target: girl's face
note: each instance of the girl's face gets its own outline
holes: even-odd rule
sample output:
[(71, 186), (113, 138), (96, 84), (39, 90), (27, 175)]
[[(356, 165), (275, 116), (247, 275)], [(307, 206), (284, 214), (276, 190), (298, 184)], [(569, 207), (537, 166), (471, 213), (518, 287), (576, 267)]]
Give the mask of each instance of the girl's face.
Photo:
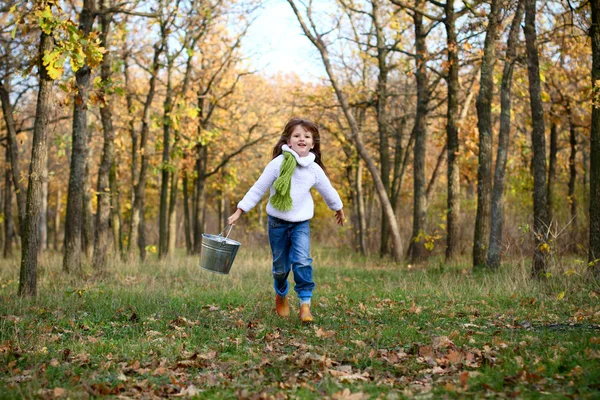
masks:
[(300, 157), (304, 157), (308, 155), (310, 151), (314, 146), (312, 133), (308, 131), (301, 125), (297, 125), (293, 130), (287, 143), (289, 147), (297, 153)]

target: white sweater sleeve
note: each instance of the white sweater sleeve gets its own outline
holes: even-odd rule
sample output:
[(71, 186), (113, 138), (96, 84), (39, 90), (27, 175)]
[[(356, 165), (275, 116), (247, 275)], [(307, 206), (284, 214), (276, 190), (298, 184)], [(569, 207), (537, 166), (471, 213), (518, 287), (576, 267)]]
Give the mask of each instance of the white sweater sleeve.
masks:
[(283, 156), (279, 156), (272, 160), (265, 168), (262, 174), (259, 178), (246, 194), (242, 200), (238, 203), (237, 207), (245, 212), (249, 211), (257, 205), (264, 195), (270, 188), (279, 175), (280, 166), (282, 162)]
[(317, 179), (315, 186), (314, 186), (324, 199), (327, 205), (330, 209), (334, 211), (338, 211), (343, 208), (343, 204), (341, 199), (338, 193), (332, 185), (329, 179), (320, 166), (319, 166), (315, 162), (314, 166), (316, 171)]

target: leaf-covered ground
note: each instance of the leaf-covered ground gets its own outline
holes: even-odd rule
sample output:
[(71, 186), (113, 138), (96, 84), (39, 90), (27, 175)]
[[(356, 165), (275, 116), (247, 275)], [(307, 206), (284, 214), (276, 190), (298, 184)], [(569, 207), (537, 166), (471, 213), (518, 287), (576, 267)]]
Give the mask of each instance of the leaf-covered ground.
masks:
[(189, 397), (210, 398), (329, 398), (334, 399), (507, 397), (600, 398), (600, 291), (597, 282), (586, 282), (581, 276), (585, 264), (574, 259), (572, 265), (553, 265), (550, 276), (542, 282), (531, 281), (524, 263), (506, 265), (496, 273), (478, 272), (461, 265), (444, 267), (434, 261), (425, 266), (394, 265), (375, 259), (362, 259), (339, 250), (317, 249), (314, 254), (317, 289), (313, 301), (314, 324), (304, 326), (298, 321), (296, 296), (291, 296), (292, 316), (283, 320), (275, 314), (268, 252), (243, 249), (228, 276), (214, 274), (197, 268), (197, 258), (181, 256), (168, 261), (151, 260), (141, 265), (116, 262), (101, 277), (91, 271), (84, 277), (69, 277), (60, 271), (61, 259), (56, 255), (42, 259), (37, 300), (16, 298), (18, 283), (18, 259), (4, 262), (0, 275), (0, 398), (84, 398), (106, 396), (133, 398)]

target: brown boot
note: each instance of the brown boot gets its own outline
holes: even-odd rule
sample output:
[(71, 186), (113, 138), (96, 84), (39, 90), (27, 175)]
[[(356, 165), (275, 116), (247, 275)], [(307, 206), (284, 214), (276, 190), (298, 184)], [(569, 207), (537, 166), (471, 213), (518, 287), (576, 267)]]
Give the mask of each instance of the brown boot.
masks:
[(287, 297), (282, 297), (278, 295), (276, 295), (276, 311), (279, 316), (284, 317), (288, 317), (290, 313), (290, 310)]
[(313, 322), (313, 317), (311, 313), (310, 305), (305, 303), (300, 306), (300, 313), (299, 311), (300, 318), (302, 323), (309, 323)]

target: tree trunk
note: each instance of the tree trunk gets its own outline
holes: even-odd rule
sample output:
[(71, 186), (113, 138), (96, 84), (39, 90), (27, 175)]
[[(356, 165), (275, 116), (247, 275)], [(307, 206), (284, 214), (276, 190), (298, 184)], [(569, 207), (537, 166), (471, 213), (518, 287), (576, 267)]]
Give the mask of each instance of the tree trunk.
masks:
[(575, 193), (575, 187), (577, 176), (576, 164), (577, 146), (576, 128), (573, 119), (572, 109), (570, 103), (567, 103), (566, 108), (569, 125), (569, 142), (570, 146), (569, 165), (568, 201), (570, 206), (570, 228), (572, 244), (570, 250), (572, 252), (577, 252), (577, 247), (575, 239), (576, 237), (578, 223), (577, 214), (577, 199)]
[(32, 143), (32, 151), (27, 192), (25, 224), (22, 228), (22, 254), (20, 271), (19, 296), (35, 296), (37, 283), (37, 268), (39, 237), (39, 225), (41, 208), (42, 182), (48, 178), (43, 173), (47, 160), (47, 138), (49, 117), (51, 109), (54, 105), (52, 101), (53, 82), (42, 62), (43, 55), (52, 50), (53, 46), (53, 37), (41, 32), (38, 58), (39, 86)]
[[(590, 154), (590, 207), (589, 205), (590, 215), (589, 242), (590, 243), (589, 254), (589, 261), (592, 265), (589, 271), (596, 277), (600, 277), (600, 170), (600, 110), (597, 104), (592, 104), (592, 111), (591, 139)], [(592, 86), (596, 91), (600, 78), (600, 28), (598, 24), (600, 23), (600, 0), (591, 0), (592, 18), (592, 23), (590, 31), (592, 46)]]
[(138, 239), (137, 243), (141, 261), (145, 261), (147, 254), (146, 246), (147, 244), (146, 238), (145, 219), (146, 215), (145, 214), (145, 198), (143, 198), (141, 202), (140, 209), (139, 219), (138, 234)]
[(23, 185), (20, 167), (18, 144), (16, 134), (16, 128), (13, 116), (13, 108), (10, 101), (9, 84), (6, 80), (0, 82), (0, 98), (2, 106), (7, 133), (7, 141), (8, 145), (7, 152), (7, 161), (10, 159), (12, 178), (16, 192), (17, 200), (19, 224), (20, 229), (22, 229), (25, 216), (26, 202), (26, 189)]
[(133, 114), (134, 110), (133, 101), (133, 89), (130, 89), (130, 76), (128, 60), (128, 55), (125, 55), (123, 64), (124, 70), (125, 85), (127, 89), (126, 99), (129, 116), (129, 124), (128, 128), (130, 133), (132, 145), (131, 150), (131, 198), (130, 196), (131, 211), (127, 244), (127, 253), (131, 259), (133, 256), (133, 251), (137, 243), (138, 236), (137, 231), (139, 224), (139, 212), (134, 213), (135, 193), (139, 178), (139, 157), (140, 153), (139, 144), (139, 134), (135, 127)]
[(447, 144), (444, 144), (442, 149), (437, 158), (436, 164), (433, 171), (426, 190), (426, 204), (429, 204), (433, 191), (441, 169), (441, 167), (446, 158), (447, 154)]
[(206, 146), (199, 144), (196, 147), (196, 171), (197, 177), (195, 183), (195, 199), (196, 197), (194, 215), (195, 216), (194, 223), (194, 241), (193, 254), (200, 254), (202, 242), (202, 234), (204, 230), (204, 213), (206, 192), (205, 187), (206, 161), (207, 155)]
[[(40, 243), (39, 250), (44, 252), (47, 248), (48, 240), (48, 196), (49, 186), (48, 179), (45, 179), (42, 183), (42, 199), (40, 221)], [(48, 175), (48, 163), (44, 167), (43, 175), (47, 177)]]
[(557, 155), (558, 125), (553, 117), (551, 121), (550, 140), (550, 148), (548, 172), (547, 191), (547, 218), (550, 224), (553, 219), (554, 211), (555, 196), (554, 196), (556, 176)]
[(358, 201), (357, 209), (358, 213), (359, 229), (359, 239), (361, 251), (363, 255), (368, 255), (367, 238), (367, 232), (366, 215), (364, 198), (363, 183), (363, 167), (360, 159), (357, 160), (356, 177), (356, 194)]
[(365, 162), (374, 182), (376, 191), (384, 211), (384, 217), (387, 218), (391, 229), (393, 257), (395, 261), (400, 261), (402, 257), (402, 244), (398, 225), (387, 192), (380, 175), (379, 170), (368, 152), (359, 135), (359, 129), (355, 118), (352, 112), (347, 98), (343, 92), (341, 87), (330, 63), (328, 50), (321, 36), (314, 36), (304, 22), (293, 0), (288, 0), (304, 32), (319, 51), (329, 79), (346, 118), (351, 129), (351, 134), (347, 136), (354, 144), (360, 156)]
[(500, 126), (496, 162), (494, 173), (494, 184), (492, 192), (491, 213), (491, 224), (487, 260), (488, 267), (496, 269), (500, 266), (501, 256), (502, 233), (504, 220), (503, 205), (503, 197), (507, 159), (510, 140), (511, 118), (511, 100), (512, 78), (516, 54), (516, 47), (518, 42), (520, 26), (523, 17), (525, 0), (519, 0), (517, 6), (516, 12), (512, 22), (507, 45), (506, 56), (506, 60), (503, 69), (501, 88), (501, 99)]
[(61, 185), (58, 185), (57, 192), (56, 207), (55, 214), (54, 219), (55, 217), (54, 226), (55, 232), (54, 243), (54, 247), (55, 251), (59, 251), (60, 247), (60, 222), (61, 204), (61, 200), (62, 194), (61, 189)]
[(401, 119), (400, 124), (396, 129), (395, 136), (395, 144), (393, 166), (393, 177), (391, 185), (391, 200), (397, 219), (398, 219), (397, 211), (401, 205), (400, 196), (405, 170), (405, 161), (407, 160), (409, 151), (409, 146), (414, 140), (410, 134), (407, 145), (403, 145), (403, 139), (407, 123), (407, 117), (403, 116)]
[(459, 74), (459, 65), (457, 35), (455, 26), (456, 18), (454, 7), (454, 0), (448, 0), (445, 4), (446, 15), (444, 20), (447, 36), (448, 65), (448, 73), (446, 78), (448, 88), (447, 111), (447, 123), (446, 127), (448, 151), (447, 164), (448, 169), (447, 176), (448, 183), (447, 208), (447, 238), (446, 261), (453, 261), (459, 254), (459, 247), (460, 189), (460, 180), (458, 159), (459, 151), (459, 144), (457, 118), (458, 114)]
[(176, 211), (177, 209), (178, 187), (178, 181), (179, 173), (176, 168), (171, 174), (170, 191), (169, 208), (168, 221), (169, 219), (168, 240), (168, 249), (167, 254), (174, 254), (176, 248), (177, 232), (177, 215)]
[[(104, 104), (100, 108), (101, 120), (104, 136), (102, 156), (98, 172), (97, 187), (97, 207), (94, 237), (93, 266), (95, 270), (103, 270), (105, 267), (111, 241), (111, 233), (109, 227), (111, 220), (111, 209), (112, 197), (117, 195), (112, 190), (110, 177), (114, 162), (114, 142), (115, 134), (112, 122), (112, 110), (110, 98), (108, 93), (104, 93)], [(110, 27), (112, 20), (112, 14), (105, 13), (101, 14), (101, 45), (108, 50), (110, 45), (109, 40)], [(104, 56), (101, 68), (101, 77), (103, 82), (108, 82), (112, 74), (111, 66), (112, 62), (111, 54), (107, 51)], [(120, 250), (114, 239), (118, 234), (118, 228), (113, 234), (113, 253)], [(102, 1), (102, 9), (105, 10), (105, 1)], [(116, 221), (112, 218), (113, 226)]]
[[(376, 105), (377, 119), (377, 124), (379, 136), (379, 152), (381, 180), (389, 199), (391, 199), (390, 186), (390, 164), (389, 143), (387, 106), (388, 88), (388, 78), (389, 68), (387, 60), (389, 51), (387, 47), (385, 37), (381, 23), (379, 13), (379, 0), (371, 0), (372, 8), (371, 14), (376, 36), (378, 72), (377, 81), (377, 101)], [(389, 221), (382, 213), (381, 228), (380, 257), (389, 253)]]
[(187, 254), (189, 255), (193, 254), (193, 247), (191, 231), (191, 223), (189, 205), (189, 193), (187, 172), (184, 170), (183, 175), (182, 182), (184, 214), (184, 221), (185, 237)]
[[(80, 272), (82, 267), (81, 263), (82, 241), (82, 229), (84, 222), (84, 198), (85, 174), (88, 142), (87, 107), (90, 86), (91, 68), (86, 64), (76, 72), (77, 93), (74, 100), (72, 138), (72, 148), (67, 203), (67, 211), (65, 223), (65, 243), (63, 263), (63, 268), (65, 272), (75, 271)], [(80, 16), (80, 29), (86, 37), (91, 31), (95, 15), (95, 0), (84, 0), (83, 6)]]
[[(154, 45), (154, 54), (153, 63), (151, 68), (152, 74), (149, 85), (149, 89), (147, 94), (142, 117), (142, 125), (140, 135), (140, 143), (141, 165), (138, 179), (134, 187), (134, 198), (132, 206), (132, 214), (130, 223), (128, 252), (131, 258), (136, 245), (138, 245), (141, 257), (145, 258), (145, 247), (142, 242), (146, 240), (140, 240), (139, 234), (143, 216), (141, 216), (143, 211), (142, 207), (144, 202), (145, 192), (145, 188), (149, 158), (148, 138), (149, 134), (149, 114), (150, 108), (155, 92), (156, 83), (160, 67), (159, 60), (160, 55), (163, 51), (165, 38), (161, 44)], [(134, 147), (133, 151), (136, 151)]]
[(167, 81), (166, 94), (163, 106), (163, 150), (162, 157), (161, 180), (159, 219), (159, 258), (163, 258), (169, 253), (169, 217), (168, 213), (169, 193), (170, 169), (170, 137), (171, 121), (170, 117), (173, 107), (172, 96), (173, 98), (172, 77), (174, 58), (170, 56), (166, 51), (168, 60), (167, 67)]
[(479, 161), (477, 179), (477, 207), (473, 247), (473, 267), (482, 267), (486, 265), (486, 257), (489, 244), (491, 209), (492, 175), (492, 131), (493, 127), (492, 116), (492, 106), (494, 87), (493, 77), (496, 60), (496, 48), (499, 32), (501, 5), (499, 0), (492, 0), (485, 40), (483, 57), (481, 67), (480, 89), (476, 104), (478, 119), (479, 141)]
[[(10, 171), (8, 169), (9, 162), (8, 159), (9, 158), (8, 154), (5, 160), (5, 168), (0, 168), (0, 173), (4, 172), (3, 173), (5, 183), (4, 187), (0, 188), (0, 211), (4, 209), (4, 204), (6, 193), (10, 191), (9, 187), (10, 181), (7, 182), (5, 177), (9, 175)], [(0, 249), (3, 249), (5, 244), (5, 228), (8, 222), (5, 218), (5, 216), (2, 212), (2, 217), (4, 217), (0, 219), (1, 230), (0, 228)]]
[(83, 220), (82, 235), (83, 233), (82, 241), (84, 253), (88, 261), (92, 261), (94, 244), (94, 216), (92, 198), (92, 185), (90, 167), (90, 162), (92, 159), (93, 154), (90, 147), (91, 135), (87, 138), (87, 153), (85, 165), (85, 169), (83, 197)]
[[(14, 234), (12, 219), (12, 190), (10, 189), (12, 185), (11, 171), (9, 169), (11, 165), (7, 162), (4, 169), (5, 173), (4, 208), (3, 206), (4, 222), (4, 237), (5, 239), (3, 249), (3, 257), (8, 258), (12, 256), (12, 238)], [(7, 146), (6, 153), (6, 159), (10, 158), (10, 150)]]
[[(416, 55), (415, 60), (416, 68), (417, 102), (415, 120), (412, 134), (415, 139), (413, 162), (413, 185), (414, 189), (413, 208), (413, 227), (409, 255), (412, 263), (423, 261), (426, 257), (425, 241), (423, 236), (426, 232), (426, 212), (427, 208), (426, 197), (426, 155), (427, 133), (427, 120), (429, 97), (429, 82), (426, 65), (427, 53), (426, 41), (427, 29), (423, 25), (423, 17), (420, 13), (414, 12), (413, 17), (414, 23)], [(417, 1), (414, 6), (419, 8), (421, 2)]]
[(539, 69), (539, 60), (535, 25), (536, 17), (536, 0), (525, 0), (525, 23), (524, 28), (526, 43), (529, 84), (530, 104), (532, 116), (533, 173), (534, 177), (534, 187), (533, 192), (534, 208), (533, 212), (534, 216), (533, 232), (535, 240), (535, 247), (531, 273), (533, 277), (540, 277), (546, 270), (546, 250), (544, 244), (546, 244), (548, 224), (547, 213), (546, 159), (545, 127), (543, 106), (541, 96), (541, 87)]
[(122, 226), (120, 198), (120, 193), (117, 184), (116, 163), (114, 159), (109, 176), (110, 185), (111, 213), (111, 224), (113, 239), (113, 247), (115, 252), (119, 252), (122, 259), (124, 256), (123, 239)]

